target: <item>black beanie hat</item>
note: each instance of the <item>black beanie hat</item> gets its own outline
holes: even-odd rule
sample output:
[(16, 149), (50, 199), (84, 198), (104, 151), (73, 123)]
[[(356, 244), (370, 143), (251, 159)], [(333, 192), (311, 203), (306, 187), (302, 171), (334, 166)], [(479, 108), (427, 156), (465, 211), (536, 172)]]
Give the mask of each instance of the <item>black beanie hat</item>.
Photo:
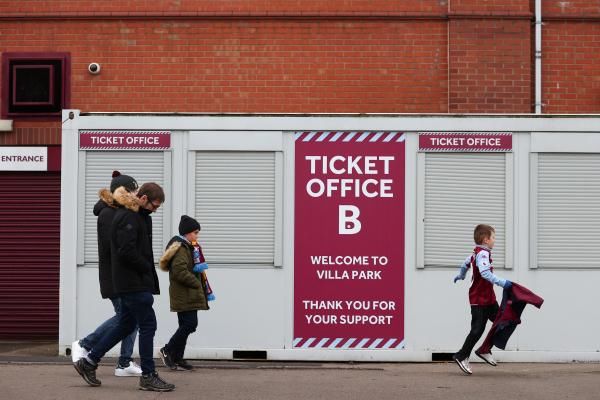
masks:
[(119, 171), (113, 171), (112, 176), (110, 187), (110, 191), (113, 192), (119, 187), (123, 186), (129, 192), (133, 192), (138, 189), (138, 185), (135, 179), (131, 177), (126, 175), (122, 175)]
[(200, 224), (193, 218), (186, 215), (182, 215), (179, 225), (179, 234), (182, 235), (196, 231), (201, 229)]

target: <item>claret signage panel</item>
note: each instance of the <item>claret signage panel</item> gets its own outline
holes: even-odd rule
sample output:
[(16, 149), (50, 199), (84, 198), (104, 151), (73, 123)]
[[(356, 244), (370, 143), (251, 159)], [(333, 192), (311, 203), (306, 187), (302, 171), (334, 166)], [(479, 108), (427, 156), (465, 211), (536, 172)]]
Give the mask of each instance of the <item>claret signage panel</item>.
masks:
[(425, 132), (419, 134), (419, 151), (440, 152), (508, 152), (512, 151), (512, 133), (502, 132), (465, 132)]
[(297, 132), (295, 136), (295, 253), (294, 290), (294, 348), (346, 349), (395, 349), (404, 347), (404, 273), (405, 135), (399, 132)]
[(170, 132), (166, 131), (80, 131), (79, 136), (79, 150), (168, 150), (170, 147)]

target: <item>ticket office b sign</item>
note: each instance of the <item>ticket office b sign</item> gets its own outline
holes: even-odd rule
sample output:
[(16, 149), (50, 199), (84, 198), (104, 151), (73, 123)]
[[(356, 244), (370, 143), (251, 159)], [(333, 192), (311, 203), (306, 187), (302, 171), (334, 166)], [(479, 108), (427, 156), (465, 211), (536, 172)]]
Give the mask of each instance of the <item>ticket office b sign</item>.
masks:
[(395, 349), (404, 347), (404, 259), (405, 147), (404, 134), (397, 132), (297, 132), (295, 143), (295, 246), (294, 297), (294, 348), (358, 349)]

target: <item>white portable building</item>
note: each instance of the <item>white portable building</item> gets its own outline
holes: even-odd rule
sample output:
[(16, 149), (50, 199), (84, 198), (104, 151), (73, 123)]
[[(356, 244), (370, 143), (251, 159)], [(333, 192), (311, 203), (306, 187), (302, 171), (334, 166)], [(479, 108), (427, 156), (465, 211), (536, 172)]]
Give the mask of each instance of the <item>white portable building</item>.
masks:
[[(156, 262), (177, 228), (181, 214), (193, 215), (203, 227), (200, 238), (209, 265), (208, 276), (216, 296), (209, 311), (199, 313), (199, 328), (189, 337), (186, 357), (215, 359), (262, 358), (274, 360), (441, 361), (460, 348), (470, 327), (468, 280), (452, 284), (460, 264), (473, 249), (473, 227), (481, 222), (495, 226), (497, 238), (493, 254), (495, 274), (527, 287), (546, 300), (540, 310), (528, 306), (505, 351), (493, 350), (500, 361), (600, 361), (599, 322), (593, 311), (600, 300), (600, 120), (597, 116), (357, 115), (273, 115), (85, 114), (73, 109), (63, 112), (61, 208), (60, 351), (68, 354), (72, 341), (86, 335), (112, 314), (112, 305), (99, 294), (96, 219), (91, 212), (99, 189), (108, 187), (113, 169), (136, 178), (139, 183), (155, 181), (165, 188), (166, 202), (153, 217), (153, 245)], [(154, 298), (158, 324), (154, 346), (157, 351), (177, 328), (177, 316), (169, 310), (168, 274), (158, 271), (162, 293)], [(498, 302), (503, 291), (496, 287)]]

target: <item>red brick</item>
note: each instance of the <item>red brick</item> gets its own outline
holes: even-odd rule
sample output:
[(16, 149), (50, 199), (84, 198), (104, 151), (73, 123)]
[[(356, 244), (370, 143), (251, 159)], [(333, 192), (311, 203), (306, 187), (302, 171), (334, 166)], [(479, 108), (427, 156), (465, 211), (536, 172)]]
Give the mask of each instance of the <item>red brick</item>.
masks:
[[(507, 97), (505, 88), (514, 88), (514, 86), (531, 86), (531, 29), (528, 21), (518, 20), (486, 20), (454, 20), (450, 22), (449, 29), (450, 52), (449, 56), (450, 74), (450, 112), (465, 113), (481, 112), (490, 113), (531, 113), (532, 96), (529, 91), (511, 90)], [(466, 98), (467, 102), (452, 100)]]
[(226, 1), (202, 0), (171, 1), (159, 0), (127, 0), (100, 2), (89, 0), (55, 0), (51, 1), (43, 0), (13, 0), (11, 1), (0, 1), (0, 15), (5, 15), (9, 13), (61, 13), (65, 15), (87, 15), (91, 13), (121, 13), (136, 16), (142, 16), (151, 13), (167, 16), (178, 15), (196, 15), (200, 13), (209, 13), (227, 15), (243, 13), (253, 15), (276, 14), (318, 14), (347, 13), (352, 14), (361, 13), (433, 12), (446, 11), (444, 2), (437, 0), (331, 0), (327, 1), (313, 0), (230, 0)]
[(549, 113), (600, 113), (600, 45), (600, 26), (593, 22), (564, 22), (552, 21), (544, 24), (544, 37), (549, 37), (555, 39), (548, 43), (543, 41), (542, 55), (543, 59), (542, 68), (544, 112)]

